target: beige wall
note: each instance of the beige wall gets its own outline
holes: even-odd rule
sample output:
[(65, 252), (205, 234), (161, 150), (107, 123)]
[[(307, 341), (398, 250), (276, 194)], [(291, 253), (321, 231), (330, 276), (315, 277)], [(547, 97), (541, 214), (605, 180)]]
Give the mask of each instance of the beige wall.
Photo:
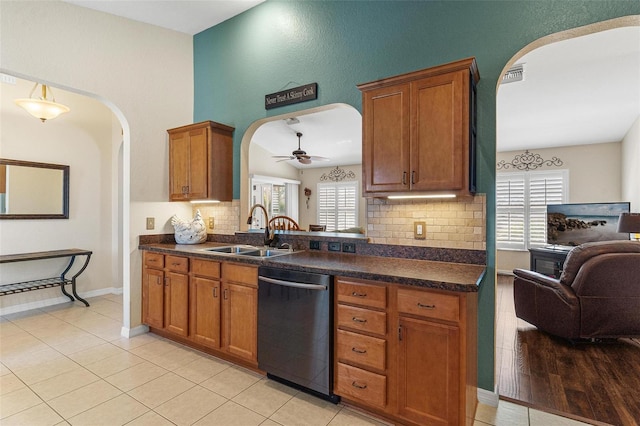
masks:
[[(193, 57), (191, 36), (57, 1), (4, 1), (0, 2), (0, 72), (48, 82), (55, 86), (92, 95), (106, 103), (115, 113), (123, 130), (121, 146), (113, 147), (109, 155), (115, 155), (118, 166), (118, 216), (122, 218), (116, 237), (112, 234), (104, 235), (110, 246), (107, 256), (116, 256), (121, 250), (125, 301), (125, 329), (138, 325), (140, 321), (141, 258), (137, 246), (138, 235), (173, 231), (166, 223), (173, 213), (188, 215), (192, 209), (188, 203), (168, 203), (168, 159), (166, 129), (193, 122)], [(67, 232), (58, 239), (46, 236), (48, 243), (56, 248), (73, 246), (73, 232)], [(92, 213), (115, 210), (113, 196), (110, 201), (94, 203)], [(82, 152), (64, 148), (65, 158), (80, 161)], [(156, 217), (156, 230), (147, 231), (144, 227), (146, 216)], [(34, 245), (22, 242), (25, 251), (33, 251)], [(86, 185), (96, 185), (97, 181), (86, 180)]]
[(631, 202), (631, 212), (640, 212), (640, 115), (629, 130), (622, 142), (622, 189), (623, 199)]
[[(298, 180), (301, 181), (299, 198), (300, 196), (299, 223), (301, 228), (307, 230), (309, 225), (317, 223), (317, 184), (321, 182), (321, 177), (325, 174), (329, 174), (336, 166), (331, 167), (324, 167), (305, 169), (299, 170)], [(351, 171), (355, 174), (355, 179), (346, 179), (343, 181), (358, 181), (358, 187), (359, 195), (361, 191), (362, 171), (362, 166), (358, 164), (352, 165), (339, 166), (347, 173)], [(358, 226), (366, 230), (366, 199), (359, 197), (358, 214)], [(307, 198), (304, 194), (304, 187), (308, 187), (312, 192), (307, 207)]]
[[(627, 201), (622, 195), (622, 184), (620, 171), (622, 166), (622, 144), (618, 142), (609, 143), (531, 150), (546, 160), (556, 157), (563, 161), (563, 165), (558, 167), (552, 166), (543, 166), (539, 170), (548, 170), (565, 169), (569, 170), (569, 203), (606, 202)], [(529, 268), (529, 251), (497, 250), (497, 271), (508, 272), (516, 268)], [(522, 154), (522, 150), (509, 152), (498, 152), (496, 160), (509, 162), (517, 155)]]
[[(15, 85), (3, 83), (0, 101), (0, 117), (3, 123), (0, 135), (0, 157), (12, 159), (66, 165), (70, 167), (69, 219), (41, 220), (0, 220), (0, 254), (8, 254), (69, 248), (84, 248), (94, 252), (89, 268), (82, 274), (79, 286), (79, 294), (94, 294), (98, 292), (110, 292), (122, 286), (113, 266), (117, 260), (112, 254), (112, 242), (110, 236), (117, 225), (117, 220), (110, 206), (117, 178), (114, 172), (112, 152), (112, 113), (105, 105), (95, 99), (59, 90), (55, 92), (56, 100), (70, 107), (71, 112), (43, 124), (13, 103), (14, 98), (28, 96), (33, 84), (17, 78)], [(56, 276), (61, 273), (69, 259), (41, 262), (19, 263), (2, 265), (1, 284)], [(9, 312), (17, 306), (33, 304), (62, 296), (59, 289), (52, 289), (1, 297), (0, 308), (5, 312)]]

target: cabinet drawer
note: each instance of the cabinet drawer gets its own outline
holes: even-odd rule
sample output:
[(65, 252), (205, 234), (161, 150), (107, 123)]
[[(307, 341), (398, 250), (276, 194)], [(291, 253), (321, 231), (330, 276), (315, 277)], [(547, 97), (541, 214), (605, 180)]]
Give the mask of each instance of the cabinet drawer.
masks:
[(386, 313), (345, 305), (339, 304), (337, 308), (337, 327), (343, 327), (377, 334), (383, 336), (386, 334)]
[(165, 258), (165, 266), (167, 270), (175, 272), (188, 273), (188, 258), (168, 255)]
[(338, 362), (336, 393), (346, 398), (350, 398), (359, 400), (368, 405), (383, 407), (386, 405), (386, 377), (383, 375), (375, 374), (359, 368), (350, 366)]
[(342, 330), (337, 330), (337, 355), (339, 360), (356, 363), (365, 367), (369, 367), (384, 371), (386, 367), (386, 340), (367, 336)]
[(220, 278), (220, 262), (211, 261), (199, 259), (192, 259), (191, 272), (195, 275), (204, 277), (217, 279)]
[(337, 298), (338, 302), (343, 302), (378, 308), (382, 309), (386, 308), (387, 299), (386, 294), (386, 288), (383, 284), (379, 286), (365, 283), (340, 279), (337, 282)]
[(152, 268), (160, 269), (164, 268), (164, 255), (157, 253), (148, 252), (144, 251), (144, 266)]
[(222, 280), (246, 284), (254, 287), (258, 287), (258, 271), (257, 267), (252, 266), (238, 265), (240, 264), (222, 263)]
[(439, 319), (450, 321), (459, 321), (459, 298), (456, 296), (430, 292), (406, 289), (398, 289), (397, 297), (398, 312)]

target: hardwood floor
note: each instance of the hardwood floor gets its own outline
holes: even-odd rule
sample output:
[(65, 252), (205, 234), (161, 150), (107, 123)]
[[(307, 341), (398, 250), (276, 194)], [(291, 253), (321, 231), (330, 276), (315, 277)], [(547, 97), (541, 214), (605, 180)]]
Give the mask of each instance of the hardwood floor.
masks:
[(500, 398), (593, 424), (640, 425), (640, 339), (621, 339), (604, 343), (583, 343), (575, 344), (539, 331), (532, 325), (516, 317), (513, 301), (513, 277), (500, 275), (497, 281), (496, 379)]

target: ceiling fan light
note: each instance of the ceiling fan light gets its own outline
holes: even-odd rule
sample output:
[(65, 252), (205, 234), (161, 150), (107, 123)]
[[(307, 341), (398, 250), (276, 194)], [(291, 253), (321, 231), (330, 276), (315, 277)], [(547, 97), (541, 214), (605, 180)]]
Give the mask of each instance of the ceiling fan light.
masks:
[(310, 164), (312, 163), (311, 159), (302, 157), (301, 159), (300, 157), (298, 161), (303, 164)]
[(24, 109), (33, 116), (40, 119), (43, 123), (47, 120), (53, 119), (64, 113), (70, 112), (70, 108), (64, 105), (55, 102), (55, 98), (52, 97), (52, 100), (47, 99), (47, 85), (42, 85), (42, 98), (31, 98), (38, 84), (36, 83), (29, 96), (29, 98), (22, 98), (14, 100), (14, 103)]

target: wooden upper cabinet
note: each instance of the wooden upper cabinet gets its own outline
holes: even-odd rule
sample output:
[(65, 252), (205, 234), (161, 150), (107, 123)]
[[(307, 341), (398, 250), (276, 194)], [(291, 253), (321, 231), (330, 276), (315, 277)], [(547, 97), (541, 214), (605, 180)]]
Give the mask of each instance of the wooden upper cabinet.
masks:
[(233, 188), (232, 175), (233, 149), (233, 135), (234, 128), (211, 121), (198, 123), (168, 130), (169, 138), (169, 183), (170, 201), (208, 200), (231, 201)]
[(407, 173), (410, 169), (410, 84), (402, 84), (396, 86), (386, 87), (372, 90), (363, 94), (363, 134), (367, 136), (363, 141), (363, 165), (365, 174), (364, 191), (369, 192), (401, 191), (410, 189)]
[(399, 193), (451, 193), (457, 195), (469, 195), (475, 193), (475, 86), (479, 78), (475, 58), (470, 58), (448, 64), (359, 85), (363, 98), (363, 158), (364, 194), (371, 197), (391, 195)]

